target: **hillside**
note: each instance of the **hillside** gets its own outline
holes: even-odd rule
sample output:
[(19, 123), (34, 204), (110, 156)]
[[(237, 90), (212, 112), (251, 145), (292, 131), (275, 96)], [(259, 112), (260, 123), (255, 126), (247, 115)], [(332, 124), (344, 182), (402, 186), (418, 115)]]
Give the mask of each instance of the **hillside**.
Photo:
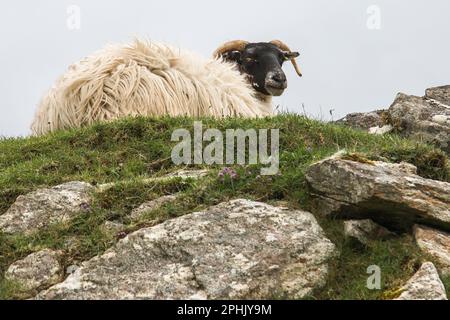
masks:
[[(42, 249), (63, 250), (63, 268), (78, 264), (102, 253), (128, 234), (146, 227), (150, 227), (173, 218), (200, 211), (229, 200), (241, 198), (263, 202), (273, 205), (314, 212), (311, 193), (304, 174), (310, 165), (345, 148), (348, 159), (361, 162), (380, 161), (397, 163), (406, 162), (416, 165), (419, 177), (450, 182), (450, 167), (446, 153), (431, 146), (389, 134), (378, 136), (338, 125), (327, 124), (295, 115), (282, 115), (272, 118), (252, 120), (231, 118), (222, 120), (203, 119), (203, 126), (224, 131), (231, 128), (280, 129), (280, 174), (273, 176), (259, 176), (260, 165), (232, 166), (238, 175), (232, 179), (221, 179), (218, 175), (224, 166), (204, 166), (178, 167), (173, 164), (170, 156), (174, 143), (170, 142), (172, 132), (180, 127), (192, 130), (194, 120), (187, 118), (135, 118), (37, 137), (16, 139), (4, 139), (0, 141), (0, 214), (5, 213), (20, 195), (24, 195), (40, 188), (51, 187), (73, 181), (82, 181), (97, 186), (113, 183), (106, 190), (94, 194), (92, 203), (86, 211), (67, 222), (55, 224), (29, 234), (12, 234), (0, 233), (0, 299), (23, 298), (29, 296), (14, 283), (2, 277), (12, 263)], [(388, 299), (396, 296), (396, 292), (418, 269), (423, 261), (434, 260), (420, 251), (410, 233), (402, 233), (388, 241), (373, 239), (364, 245), (344, 235), (343, 220), (315, 214), (317, 221), (340, 253), (330, 261), (326, 284), (306, 297), (313, 299)], [(171, 202), (145, 214), (137, 220), (130, 220), (130, 213), (146, 201), (176, 193), (180, 195)], [(149, 178), (160, 177), (181, 169), (204, 169), (211, 169), (206, 176), (199, 179), (156, 179), (149, 182)], [(369, 265), (379, 265), (383, 271), (381, 291), (366, 289), (367, 269)], [(118, 233), (104, 227), (107, 220), (125, 226)], [(448, 293), (450, 289), (450, 277), (442, 277)]]

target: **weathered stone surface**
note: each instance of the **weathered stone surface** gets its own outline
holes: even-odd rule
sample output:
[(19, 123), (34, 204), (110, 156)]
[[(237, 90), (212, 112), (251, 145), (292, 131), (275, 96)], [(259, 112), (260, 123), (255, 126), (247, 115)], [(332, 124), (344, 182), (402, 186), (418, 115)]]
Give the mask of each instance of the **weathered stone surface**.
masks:
[(420, 97), (399, 93), (393, 103), (388, 110), (378, 110), (373, 112), (363, 113), (352, 113), (335, 123), (343, 124), (355, 128), (367, 130), (374, 134), (382, 134), (393, 131), (407, 137), (434, 144), (449, 154), (450, 154), (450, 86), (444, 86), (427, 89), (424, 97)]
[(173, 202), (177, 199), (177, 195), (167, 195), (169, 196), (164, 196), (148, 202), (144, 203), (140, 206), (132, 211), (131, 215), (131, 219), (136, 221), (137, 220), (138, 220), (144, 215), (149, 212), (157, 209), (161, 207), (166, 204)]
[(130, 235), (104, 254), (86, 262), (63, 282), (38, 295), (36, 299), (228, 299), (250, 298), (261, 299), (274, 297), (300, 298), (311, 293), (313, 289), (324, 285), (327, 272), (327, 260), (335, 254), (335, 247), (326, 237), (312, 214), (301, 211), (294, 211), (247, 200), (234, 200), (211, 208), (205, 211), (191, 214), (168, 221), (151, 228), (142, 229)]
[(341, 124), (352, 127), (358, 129), (368, 130), (374, 127), (383, 127), (386, 123), (383, 115), (386, 110), (378, 110), (373, 112), (361, 113), (352, 113), (337, 121), (336, 122), (337, 124)]
[(390, 238), (396, 235), (385, 228), (375, 223), (369, 219), (364, 220), (350, 220), (344, 222), (344, 232), (346, 236), (356, 239), (364, 244), (368, 244), (369, 240), (382, 240)]
[(75, 265), (71, 265), (67, 267), (66, 270), (66, 274), (72, 274), (77, 270), (79, 269), (79, 266)]
[(306, 172), (306, 178), (316, 198), (316, 208), (320, 207), (320, 203), (325, 199), (325, 208), (328, 212), (322, 210), (322, 214), (330, 214), (349, 219), (365, 219), (369, 218), (382, 225), (395, 230), (404, 231), (408, 230), (415, 224), (434, 226), (446, 230), (450, 230), (450, 183), (425, 179), (414, 174), (411, 165), (376, 162), (363, 163), (342, 159), (338, 157), (333, 157), (312, 165)]
[(427, 254), (435, 258), (439, 264), (439, 268), (443, 274), (450, 275), (450, 234), (448, 233), (421, 226), (416, 225), (414, 228), (414, 235), (417, 243), (420, 248)]
[(36, 290), (42, 290), (48, 288), (62, 280), (63, 270), (59, 262), (61, 252), (52, 251), (47, 249), (31, 254), (24, 259), (16, 262), (9, 267), (5, 274), (5, 278), (10, 281), (12, 281), (20, 286), (20, 290), (27, 292), (32, 292)]
[(432, 99), (437, 101), (448, 106), (450, 106), (450, 85), (446, 85), (448, 86), (443, 86), (431, 88), (427, 89), (425, 97), (429, 99)]
[(435, 267), (431, 262), (428, 262), (423, 264), (419, 271), (412, 277), (402, 289), (403, 291), (399, 298), (395, 300), (447, 300), (446, 292), (443, 284)]
[(26, 195), (19, 196), (16, 201), (5, 214), (0, 216), (0, 230), (5, 233), (11, 234), (18, 233), (23, 233), (28, 234), (36, 231), (55, 223), (67, 221), (84, 211), (88, 210), (91, 199), (91, 192), (95, 189), (90, 184), (82, 182), (70, 182), (48, 189), (40, 189)]
[[(396, 131), (405, 136), (434, 144), (448, 153), (450, 153), (450, 106), (444, 104), (435, 100), (419, 97), (407, 95), (399, 93), (388, 111), (390, 124), (393, 125)], [(434, 88), (428, 90), (428, 94), (436, 97), (437, 94)]]
[(118, 222), (112, 221), (106, 221), (102, 226), (103, 231), (110, 233), (118, 233), (124, 230), (127, 227), (123, 224)]
[(199, 179), (208, 175), (209, 174), (209, 170), (205, 169), (200, 169), (202, 170), (181, 170), (167, 175), (162, 178), (174, 178), (189, 179)]
[[(168, 174), (163, 176), (157, 177), (145, 178), (140, 181), (144, 184), (150, 184), (167, 181), (169, 180), (178, 178), (184, 180), (190, 179), (194, 179), (194, 180), (203, 178), (209, 174), (209, 170), (205, 169), (201, 170), (181, 170), (174, 172)], [(97, 192), (104, 192), (112, 188), (119, 183), (105, 183), (107, 184), (102, 184), (97, 187)], [(134, 179), (129, 181), (123, 181), (119, 182), (120, 184), (133, 183), (136, 181)]]
[(389, 125), (385, 125), (381, 127), (378, 126), (370, 128), (369, 131), (370, 134), (381, 135), (391, 132), (394, 129), (393, 126)]

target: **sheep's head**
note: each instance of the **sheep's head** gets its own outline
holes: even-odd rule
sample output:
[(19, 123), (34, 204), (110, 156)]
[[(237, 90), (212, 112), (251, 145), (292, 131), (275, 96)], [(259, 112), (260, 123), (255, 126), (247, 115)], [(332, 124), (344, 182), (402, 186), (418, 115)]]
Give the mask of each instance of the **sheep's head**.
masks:
[(282, 69), (283, 63), (287, 61), (291, 61), (298, 75), (302, 76), (299, 68), (295, 60), (299, 56), (299, 52), (292, 52), (287, 45), (280, 41), (276, 40), (266, 43), (250, 43), (246, 41), (237, 40), (226, 43), (216, 50), (214, 54), (214, 58), (223, 58), (224, 60), (236, 63), (242, 73), (246, 74), (249, 81), (255, 90), (265, 95), (280, 96), (287, 87), (287, 81), (286, 76)]

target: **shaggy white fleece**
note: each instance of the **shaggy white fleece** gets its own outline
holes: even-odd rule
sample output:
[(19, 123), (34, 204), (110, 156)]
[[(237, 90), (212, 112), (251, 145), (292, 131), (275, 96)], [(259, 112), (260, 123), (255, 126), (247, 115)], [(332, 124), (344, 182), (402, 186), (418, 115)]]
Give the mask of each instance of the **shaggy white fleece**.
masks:
[(131, 45), (112, 45), (71, 66), (65, 75), (61, 77), (41, 101), (32, 124), (32, 134), (38, 135), (57, 130), (78, 127), (101, 121), (107, 121), (127, 116), (165, 116), (189, 115), (194, 117), (203, 116), (223, 117), (230, 116), (257, 117), (272, 115), (271, 98), (264, 101), (260, 100), (257, 94), (247, 81), (245, 75), (241, 75), (235, 65), (214, 59), (204, 59), (192, 53), (165, 45), (136, 39)]

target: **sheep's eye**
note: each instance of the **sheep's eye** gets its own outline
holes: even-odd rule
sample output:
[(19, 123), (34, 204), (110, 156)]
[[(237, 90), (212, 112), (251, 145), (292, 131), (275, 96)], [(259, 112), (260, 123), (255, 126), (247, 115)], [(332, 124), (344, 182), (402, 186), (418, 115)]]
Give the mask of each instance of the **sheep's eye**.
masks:
[(248, 63), (252, 63), (256, 62), (256, 60), (252, 58), (245, 58), (245, 62)]

